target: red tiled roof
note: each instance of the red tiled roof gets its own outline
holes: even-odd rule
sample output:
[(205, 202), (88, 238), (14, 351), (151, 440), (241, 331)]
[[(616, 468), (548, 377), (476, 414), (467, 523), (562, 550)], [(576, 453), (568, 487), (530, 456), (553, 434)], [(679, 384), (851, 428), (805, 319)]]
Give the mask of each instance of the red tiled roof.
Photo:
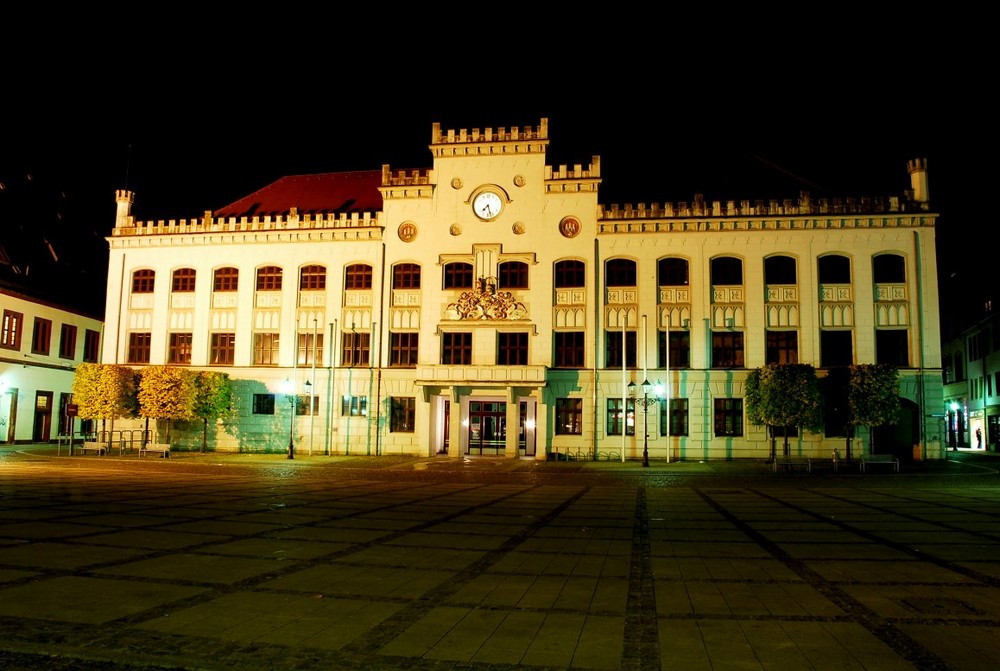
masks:
[(381, 170), (348, 172), (290, 176), (286, 176), (231, 204), (218, 209), (212, 215), (217, 218), (287, 215), (290, 209), (296, 207), (299, 214), (308, 214), (377, 211), (382, 210), (383, 202), (378, 188), (381, 184)]

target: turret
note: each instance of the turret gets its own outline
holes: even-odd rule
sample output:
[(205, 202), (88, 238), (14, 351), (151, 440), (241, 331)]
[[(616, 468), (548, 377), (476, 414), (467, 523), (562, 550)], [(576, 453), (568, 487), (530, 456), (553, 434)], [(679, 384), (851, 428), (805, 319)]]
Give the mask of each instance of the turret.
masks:
[(129, 226), (129, 222), (131, 206), (134, 201), (134, 192), (123, 190), (116, 190), (116, 203), (117, 205), (115, 227), (120, 228)]
[(907, 167), (911, 180), (911, 187), (914, 201), (921, 203), (929, 203), (929, 196), (927, 172), (927, 159), (915, 159), (908, 162)]

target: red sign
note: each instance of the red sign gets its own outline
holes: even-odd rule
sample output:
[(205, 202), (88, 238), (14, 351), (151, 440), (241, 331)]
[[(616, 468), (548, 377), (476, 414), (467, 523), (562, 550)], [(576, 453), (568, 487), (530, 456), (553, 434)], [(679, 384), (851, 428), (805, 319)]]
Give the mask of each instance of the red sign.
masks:
[(77, 404), (68, 404), (66, 407), (66, 412), (67, 416), (72, 417), (77, 416), (78, 408)]

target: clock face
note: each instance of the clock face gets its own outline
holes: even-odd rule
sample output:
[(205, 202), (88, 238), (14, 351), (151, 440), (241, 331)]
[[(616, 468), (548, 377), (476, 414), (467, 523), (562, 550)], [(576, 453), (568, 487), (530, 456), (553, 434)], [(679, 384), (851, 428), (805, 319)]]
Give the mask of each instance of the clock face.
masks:
[(484, 191), (475, 197), (473, 204), (473, 210), (476, 216), (484, 220), (490, 220), (496, 218), (501, 212), (503, 205), (502, 199), (497, 193), (490, 191)]

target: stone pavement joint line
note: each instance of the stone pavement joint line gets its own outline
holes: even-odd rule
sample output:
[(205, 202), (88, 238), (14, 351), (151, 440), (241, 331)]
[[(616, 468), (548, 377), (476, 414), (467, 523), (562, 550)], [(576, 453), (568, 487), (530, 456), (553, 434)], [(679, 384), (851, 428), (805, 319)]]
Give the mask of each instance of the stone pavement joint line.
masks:
[(640, 486), (637, 490), (632, 542), (622, 668), (628, 670), (658, 668), (660, 654), (653, 573), (651, 557), (646, 489)]

